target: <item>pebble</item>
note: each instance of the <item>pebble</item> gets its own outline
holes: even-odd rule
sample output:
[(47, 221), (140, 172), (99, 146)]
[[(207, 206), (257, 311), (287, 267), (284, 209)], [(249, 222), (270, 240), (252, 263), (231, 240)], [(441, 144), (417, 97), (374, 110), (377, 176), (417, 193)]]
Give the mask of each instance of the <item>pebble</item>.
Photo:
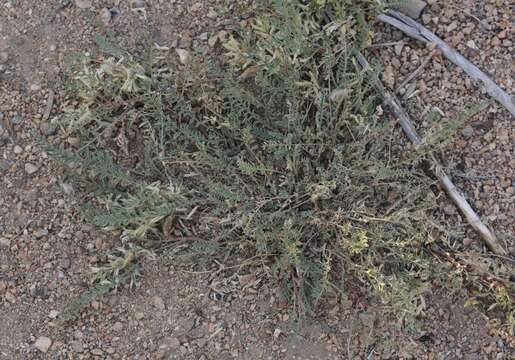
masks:
[(80, 341), (72, 341), (70, 344), (71, 347), (74, 352), (79, 353), (83, 352), (84, 346), (82, 342)]
[(475, 50), (479, 50), (479, 48), (478, 47), (474, 41), (475, 40), (469, 40), (466, 44), (469, 48)]
[(144, 313), (140, 312), (136, 312), (134, 316), (137, 321), (139, 321), (143, 319), (144, 317)]
[(35, 239), (39, 239), (43, 237), (48, 235), (48, 230), (46, 229), (39, 229), (34, 232)]
[(474, 131), (474, 128), (473, 130), (472, 126), (469, 125), (462, 129), (461, 133), (465, 138), (469, 138), (473, 135)]
[(70, 259), (68, 258), (64, 258), (60, 260), (60, 267), (63, 269), (68, 269), (70, 267), (71, 263)]
[(188, 64), (190, 59), (190, 54), (188, 50), (182, 49), (176, 49), (176, 53), (177, 53), (179, 57), (179, 61), (184, 65)]
[(158, 296), (154, 296), (152, 299), (152, 303), (156, 308), (160, 310), (164, 310), (165, 309), (165, 305), (163, 300), (162, 298)]
[(14, 115), (11, 119), (11, 123), (14, 125), (18, 125), (22, 123), (23, 122), (23, 118), (22, 117), (18, 115)]
[(40, 125), (40, 129), (43, 134), (47, 136), (53, 135), (56, 133), (57, 129), (58, 128), (54, 125), (48, 122), (44, 122)]
[(406, 0), (408, 1), (404, 1), (398, 5), (399, 9), (405, 13), (405, 14), (414, 19), (417, 19), (421, 14), (424, 9), (427, 5), (428, 4), (424, 1), (420, 0)]
[(18, 145), (16, 145), (13, 150), (14, 153), (18, 155), (22, 153), (23, 152), (23, 148), (22, 148)]
[(52, 340), (50, 338), (43, 336), (37, 339), (35, 343), (35, 347), (39, 350), (44, 353), (48, 352), (49, 349), (52, 344)]
[(11, 240), (10, 240), (6, 238), (1, 237), (0, 240), (0, 249), (3, 248), (9, 248), (11, 243)]
[(52, 319), (56, 319), (58, 317), (59, 313), (60, 312), (56, 310), (52, 310), (48, 315), (49, 318)]
[(112, 17), (112, 13), (111, 12), (108, 8), (105, 7), (100, 10), (99, 16), (102, 21), (104, 25), (108, 26), (110, 22)]
[(131, 8), (136, 9), (144, 8), (145, 6), (145, 0), (132, 0), (131, 3)]
[(117, 332), (118, 332), (123, 330), (123, 324), (120, 322), (116, 322), (113, 326), (113, 330)]
[(181, 344), (178, 338), (174, 337), (170, 337), (163, 340), (160, 346), (160, 349), (167, 350), (174, 350), (178, 349), (181, 345)]
[(9, 54), (8, 53), (4, 51), (0, 51), (0, 65), (1, 63), (5, 63), (7, 62), (9, 58)]
[(25, 168), (25, 172), (29, 175), (31, 175), (37, 172), (39, 169), (40, 168), (35, 165), (30, 163), (26, 163), (24, 167)]
[(443, 209), (444, 213), (451, 216), (451, 215), (455, 215), (456, 213), (455, 207), (452, 205), (446, 205)]
[(216, 34), (212, 36), (208, 39), (208, 44), (210, 47), (214, 47), (218, 41), (218, 35)]
[(6, 159), (0, 159), (0, 172), (4, 172), (9, 170), (12, 164), (12, 162)]
[(96, 356), (101, 356), (103, 355), (103, 351), (102, 350), (97, 348), (98, 349), (94, 349), (91, 351), (91, 355), (92, 354)]
[(501, 45), (501, 41), (498, 37), (494, 37), (491, 41), (491, 43), (493, 46), (497, 46), (496, 47)]
[(88, 9), (92, 7), (92, 3), (91, 0), (75, 0), (75, 4), (78, 8), (83, 9)]
[(80, 139), (77, 137), (69, 137), (68, 136), (67, 141), (71, 146), (78, 148), (80, 145)]
[(16, 302), (16, 298), (15, 297), (11, 292), (7, 291), (5, 295), (5, 299), (9, 302), (11, 303), (15, 303)]
[(41, 90), (41, 86), (38, 84), (33, 84), (30, 86), (30, 90), (33, 92), (37, 92)]
[(465, 247), (469, 247), (473, 242), (473, 240), (471, 238), (467, 237), (463, 240), (463, 244)]

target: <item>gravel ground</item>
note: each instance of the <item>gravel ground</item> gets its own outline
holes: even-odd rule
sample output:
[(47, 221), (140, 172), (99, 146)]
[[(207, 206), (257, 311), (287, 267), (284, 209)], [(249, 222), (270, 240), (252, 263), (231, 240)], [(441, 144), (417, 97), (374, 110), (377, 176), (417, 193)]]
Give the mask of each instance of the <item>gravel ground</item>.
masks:
[[(0, 359), (384, 359), (510, 359), (515, 349), (515, 339), (502, 333), (476, 310), (463, 307), (465, 297), (434, 286), (425, 296), (426, 315), (410, 330), (394, 319), (385, 318), (381, 307), (353, 299), (328, 301), (315, 319), (300, 325), (293, 322), (276, 289), (269, 287), (260, 274), (228, 279), (189, 274), (157, 262), (145, 263), (143, 281), (133, 290), (124, 289), (93, 302), (77, 320), (63, 326), (56, 323), (55, 318), (71, 300), (87, 288), (87, 269), (99, 261), (99, 253), (116, 245), (114, 234), (101, 233), (81, 222), (76, 208), (84, 194), (76, 193), (37, 144), (41, 137), (58, 142), (59, 136), (48, 122), (47, 101), (52, 91), (56, 94), (50, 118), (63, 104), (66, 59), (73, 51), (88, 52), (93, 58), (101, 56), (93, 40), (97, 34), (114, 36), (124, 47), (138, 51), (150, 39), (162, 46), (187, 48), (203, 45), (207, 51), (225, 38), (236, 20), (225, 20), (232, 9), (214, 0), (127, 1), (1, 0), (0, 7), (0, 318)], [(513, 254), (513, 210), (514, 125), (508, 113), (495, 104), (489, 104), (485, 110), (464, 122), (444, 155), (455, 179), (476, 207), (506, 240)], [(509, 1), (433, 1), (421, 20), (493, 76), (502, 87), (513, 94), (513, 12)], [(407, 101), (420, 113), (438, 107), (443, 120), (455, 119), (467, 104), (474, 104), (486, 98), (460, 71), (437, 55), (414, 84), (418, 92)], [(380, 26), (375, 43), (402, 41), (403, 47), (381, 47), (378, 52), (394, 71), (391, 86), (397, 86), (431, 52), (387, 27)], [(223, 301), (214, 300), (210, 290), (220, 281), (226, 283), (232, 295)], [(468, 233), (463, 247), (482, 248), (474, 234)], [(443, 215), (455, 218), (459, 216), (448, 204), (443, 204)], [(420, 115), (418, 124), (423, 130), (431, 127), (431, 122)], [(469, 16), (461, 9), (472, 9)]]
[[(395, 43), (395, 45), (380, 48), (380, 53), (385, 64), (389, 87), (396, 90), (429, 56), (431, 59), (418, 78), (398, 90), (405, 99), (414, 121), (421, 133), (429, 137), (436, 124), (450, 123), (457, 120), (461, 123), (453, 140), (445, 149), (443, 156), (444, 162), (458, 187), (463, 190), (473, 206), (485, 221), (494, 228), (507, 247), (511, 254), (515, 254), (515, 218), (512, 213), (515, 193), (514, 171), (515, 165), (515, 127), (512, 115), (496, 102), (487, 103), (490, 99), (486, 92), (482, 92), (464, 72), (432, 49), (407, 38), (402, 33), (385, 24), (378, 36), (377, 43)], [(514, 70), (514, 17), (515, 4), (510, 0), (492, 0), (488, 1), (468, 0), (464, 1), (429, 1), (420, 21), (489, 75), (498, 84), (510, 94), (515, 93)], [(464, 243), (464, 249), (477, 249), (483, 245), (463, 221), (456, 223), (458, 230), (468, 233)], [(447, 203), (442, 203), (443, 212), (451, 219), (460, 217), (455, 208)], [(473, 116), (465, 116), (466, 111), (485, 102), (484, 109)]]

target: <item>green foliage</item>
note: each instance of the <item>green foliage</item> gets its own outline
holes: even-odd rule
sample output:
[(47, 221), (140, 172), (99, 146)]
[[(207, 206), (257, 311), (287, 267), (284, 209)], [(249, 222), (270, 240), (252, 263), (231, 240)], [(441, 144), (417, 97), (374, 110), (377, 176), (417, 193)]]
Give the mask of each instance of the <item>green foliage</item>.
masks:
[(119, 248), (111, 252), (107, 255), (108, 259), (107, 264), (99, 267), (93, 267), (91, 270), (92, 280), (94, 284), (91, 288), (85, 291), (76, 299), (69, 304), (59, 316), (58, 321), (62, 323), (75, 319), (80, 313), (84, 309), (95, 299), (103, 295), (108, 294), (122, 285), (134, 286), (140, 274), (139, 265), (139, 260), (144, 257), (147, 258), (153, 258), (153, 254), (149, 250), (136, 246), (128, 246), (124, 248)]
[[(156, 58), (151, 64), (140, 64), (129, 56), (107, 58), (101, 65), (87, 64), (75, 75), (79, 105), (61, 119), (63, 132), (81, 139), (79, 150), (56, 149), (53, 153), (66, 163), (73, 162), (72, 173), (85, 189), (96, 191), (88, 210), (92, 221), (101, 227), (123, 231), (124, 242), (145, 244), (179, 240), (165, 255), (185, 263), (209, 266), (213, 259), (231, 263), (244, 258), (259, 258), (267, 262), (297, 314), (309, 313), (324, 296), (357, 287), (392, 304), (403, 317), (417, 316), (422, 309), (419, 301), (431, 265), (422, 248), (439, 236), (441, 227), (430, 213), (435, 207), (431, 188), (433, 181), (416, 168), (417, 159), (395, 162), (391, 157), (406, 158), (390, 146), (398, 133), (376, 113), (376, 102), (369, 80), (356, 66), (355, 53), (371, 42), (371, 30), (367, 21), (378, 7), (375, 1), (326, 0), (308, 1), (260, 1), (255, 10), (260, 15), (225, 44), (225, 65), (195, 58), (185, 67), (171, 55), (166, 61)], [(117, 277), (114, 269), (124, 269), (125, 257), (98, 270), (95, 280)], [(111, 55), (118, 54), (105, 44)]]

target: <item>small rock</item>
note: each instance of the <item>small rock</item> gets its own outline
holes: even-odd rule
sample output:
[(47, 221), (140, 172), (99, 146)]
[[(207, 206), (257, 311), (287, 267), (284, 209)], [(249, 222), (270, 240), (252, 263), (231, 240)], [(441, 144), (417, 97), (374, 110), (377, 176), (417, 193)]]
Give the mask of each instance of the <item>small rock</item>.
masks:
[(184, 34), (180, 39), (178, 46), (183, 49), (189, 48), (192, 44), (192, 39), (188, 34)]
[(452, 23), (448, 25), (446, 30), (448, 31), (446, 32), (451, 32), (457, 29), (458, 28), (458, 24), (457, 21), (453, 21)]
[(29, 175), (31, 175), (35, 173), (39, 170), (39, 167), (30, 163), (26, 163), (24, 167), (25, 168), (25, 172)]
[(190, 54), (188, 50), (182, 49), (176, 49), (176, 53), (177, 53), (179, 57), (179, 61), (184, 65), (188, 64), (190, 59)]
[(95, 300), (91, 301), (91, 307), (96, 310), (99, 310), (101, 307), (101, 303)]
[(214, 47), (218, 41), (218, 35), (216, 34), (212, 36), (208, 39), (208, 44), (210, 47)]
[(414, 19), (417, 19), (421, 14), (424, 9), (427, 5), (428, 4), (424, 1), (420, 0), (407, 0), (398, 5), (398, 9), (400, 10), (410, 17)]
[(209, 35), (207, 32), (205, 32), (199, 35), (199, 40), (206, 41), (208, 39)]
[(34, 237), (37, 239), (39, 239), (43, 237), (48, 235), (48, 230), (46, 229), (39, 229), (34, 232)]
[(111, 19), (113, 19), (118, 16), (120, 15), (120, 11), (117, 7), (113, 7), (109, 9), (109, 11), (111, 15)]
[(136, 312), (134, 316), (137, 321), (139, 321), (143, 319), (144, 317), (144, 313), (140, 312)]
[(8, 160), (4, 159), (0, 159), (0, 172), (5, 172), (9, 170), (12, 164), (12, 162)]
[(446, 205), (443, 209), (444, 213), (448, 215), (455, 215), (456, 213), (455, 207), (452, 205)]
[(84, 347), (82, 342), (80, 341), (72, 341), (70, 344), (71, 347), (74, 352), (79, 353), (83, 352)]
[(131, 8), (134, 9), (140, 9), (145, 7), (145, 0), (131, 0)]
[(384, 70), (383, 75), (383, 79), (388, 88), (393, 89), (395, 85), (395, 79), (394, 70), (392, 66), (391, 65), (387, 65)]
[(108, 26), (110, 23), (112, 18), (112, 14), (110, 10), (107, 8), (105, 7), (100, 10), (99, 16), (105, 26)]
[(40, 129), (43, 134), (44, 135), (48, 136), (53, 135), (56, 133), (57, 129), (58, 128), (54, 125), (48, 122), (44, 122), (40, 124)]
[(30, 86), (30, 90), (33, 92), (37, 92), (41, 90), (41, 86), (38, 84), (33, 84)]
[(68, 269), (70, 267), (71, 263), (70, 259), (68, 258), (64, 258), (60, 260), (60, 267), (63, 269)]
[(22, 148), (18, 145), (16, 145), (13, 150), (14, 153), (18, 155), (22, 153), (23, 152), (23, 148)]
[(475, 50), (479, 50), (478, 46), (475, 44), (474, 40), (469, 40), (466, 44), (468, 48)]
[(0, 249), (5, 248), (9, 248), (11, 243), (11, 240), (10, 240), (6, 238), (1, 237), (0, 240)]
[(18, 115), (15, 115), (11, 118), (11, 122), (13, 125), (17, 125), (22, 123), (23, 122), (23, 118), (22, 117)]
[(15, 303), (16, 302), (16, 298), (11, 292), (7, 291), (5, 295), (5, 299), (9, 302), (11, 303)]
[(222, 31), (219, 31), (217, 35), (219, 40), (222, 42), (225, 42), (227, 39), (229, 34), (228, 31), (224, 30), (220, 30)]
[(78, 8), (83, 9), (88, 9), (92, 7), (92, 3), (91, 0), (75, 0), (75, 4)]
[(99, 238), (96, 238), (94, 244), (96, 249), (98, 250), (102, 250), (104, 245), (104, 242), (102, 238), (101, 237), (97, 237)]
[(67, 140), (68, 143), (72, 146), (78, 148), (80, 145), (80, 139), (77, 137), (69, 137)]
[(113, 326), (113, 330), (117, 332), (119, 332), (123, 330), (123, 324), (120, 322), (116, 322)]
[(474, 241), (470, 238), (466, 237), (463, 241), (463, 245), (466, 247), (469, 247), (473, 242)]
[(152, 303), (156, 308), (160, 310), (164, 310), (165, 309), (165, 305), (163, 300), (162, 298), (158, 296), (154, 296), (152, 299)]
[(56, 310), (52, 310), (48, 315), (49, 318), (52, 319), (56, 319), (58, 317), (59, 313), (60, 312)]
[(469, 138), (473, 135), (474, 131), (474, 128), (473, 130), (472, 126), (469, 125), (462, 129), (461, 133), (465, 138)]
[(174, 350), (178, 349), (181, 345), (181, 343), (178, 338), (174, 337), (170, 337), (163, 340), (160, 346), (160, 349), (167, 350)]
[(216, 19), (218, 15), (217, 16), (217, 12), (211, 9), (211, 10), (208, 11), (207, 16), (210, 19)]
[(52, 340), (50, 338), (42, 336), (37, 339), (35, 343), (35, 347), (42, 352), (45, 353), (47, 352), (52, 344)]
[(103, 351), (102, 350), (97, 348), (98, 349), (93, 349), (91, 352), (91, 354), (98, 356), (102, 356), (103, 355)]
[(494, 37), (491, 41), (491, 43), (493, 46), (497, 46), (496, 47), (501, 45), (501, 41), (498, 37)]
[(9, 54), (8, 53), (4, 51), (0, 51), (0, 64), (5, 63), (7, 62), (9, 58)]
[(74, 188), (72, 184), (66, 183), (62, 183), (61, 186), (63, 190), (66, 195), (70, 195), (74, 193)]
[(346, 89), (337, 89), (331, 92), (330, 96), (330, 100), (337, 103), (343, 100), (348, 98), (350, 94), (350, 89), (344, 88)]

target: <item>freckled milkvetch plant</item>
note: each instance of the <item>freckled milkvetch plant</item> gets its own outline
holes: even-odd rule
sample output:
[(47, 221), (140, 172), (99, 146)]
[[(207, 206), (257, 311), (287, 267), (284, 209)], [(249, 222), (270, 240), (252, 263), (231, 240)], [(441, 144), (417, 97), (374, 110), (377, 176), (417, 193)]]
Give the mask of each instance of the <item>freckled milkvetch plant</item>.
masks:
[(180, 64), (174, 53), (155, 52), (144, 60), (117, 52), (98, 64), (87, 62), (75, 73), (76, 105), (60, 119), (64, 133), (77, 139), (79, 144), (72, 152), (64, 146), (52, 152), (72, 170), (69, 175), (93, 196), (84, 213), (98, 226), (121, 232), (125, 244), (172, 249), (168, 256), (195, 266), (210, 267), (215, 259), (231, 264), (243, 259), (256, 259), (282, 287), (296, 313), (307, 314), (324, 296), (344, 293), (349, 289), (375, 295), (396, 307), (402, 317), (417, 315), (424, 309), (420, 299), (430, 268), (421, 248), (440, 236), (431, 214), (434, 205), (433, 181), (415, 167), (417, 161), (406, 157), (393, 144), (398, 134), (376, 108), (377, 104), (367, 77), (356, 67), (355, 54), (370, 43), (372, 34), (368, 21), (378, 8), (376, 1), (327, 0), (323, 1), (277, 0), (260, 2), (251, 10), (257, 15), (223, 44), (222, 60), (193, 55), (187, 65)]

